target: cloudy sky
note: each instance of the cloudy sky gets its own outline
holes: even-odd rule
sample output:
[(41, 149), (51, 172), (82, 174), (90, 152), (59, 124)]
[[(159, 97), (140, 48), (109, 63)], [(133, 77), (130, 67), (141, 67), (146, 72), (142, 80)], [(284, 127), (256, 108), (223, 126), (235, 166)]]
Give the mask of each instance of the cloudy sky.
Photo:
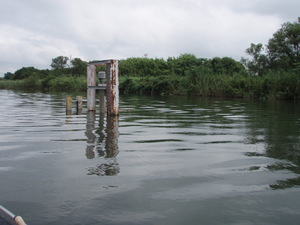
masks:
[(50, 67), (51, 59), (61, 55), (74, 58), (78, 57), (87, 61), (113, 58), (118, 59), (123, 59), (131, 57), (143, 57), (146, 53), (151, 58), (159, 58), (176, 57), (184, 53), (190, 53), (203, 58), (223, 57), (227, 56), (239, 60), (244, 54), (245, 49), (249, 47), (251, 43), (261, 43), (266, 44), (275, 31), (279, 29), (282, 23), (289, 21), (296, 21), (299, 16), (300, 0), (145, 0), (0, 0), (0, 77), (6, 72), (12, 72), (23, 67), (32, 66), (41, 69)]

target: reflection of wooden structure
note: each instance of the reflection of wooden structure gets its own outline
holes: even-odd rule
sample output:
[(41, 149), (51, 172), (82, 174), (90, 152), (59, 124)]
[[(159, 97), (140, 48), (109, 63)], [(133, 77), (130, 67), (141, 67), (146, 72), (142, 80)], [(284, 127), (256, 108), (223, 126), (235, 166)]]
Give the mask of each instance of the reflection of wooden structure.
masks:
[[(106, 100), (107, 116), (115, 116), (119, 115), (119, 91), (118, 68), (118, 60), (109, 60), (95, 61), (88, 64), (87, 69), (87, 107), (89, 111), (96, 111), (96, 90), (99, 90), (100, 94), (100, 101), (100, 105), (104, 103), (105, 99), (104, 98), (104, 92), (106, 89)], [(107, 72), (106, 73), (106, 84), (102, 84), (96, 85), (96, 65), (106, 65)], [(103, 107), (101, 110), (104, 111)]]
[(119, 134), (118, 132), (119, 122), (119, 118), (115, 116), (106, 116), (106, 126), (105, 123), (105, 115), (100, 113), (99, 120), (99, 128), (95, 128), (96, 115), (95, 111), (88, 111), (87, 114), (87, 119), (86, 130), (85, 134), (87, 138), (86, 156), (88, 159), (92, 159), (96, 157), (102, 158), (101, 162), (98, 166), (88, 168), (88, 175), (94, 175), (103, 176), (108, 175), (110, 176), (118, 174), (120, 170), (119, 165), (117, 161), (117, 156), (119, 152), (118, 147), (118, 138)]

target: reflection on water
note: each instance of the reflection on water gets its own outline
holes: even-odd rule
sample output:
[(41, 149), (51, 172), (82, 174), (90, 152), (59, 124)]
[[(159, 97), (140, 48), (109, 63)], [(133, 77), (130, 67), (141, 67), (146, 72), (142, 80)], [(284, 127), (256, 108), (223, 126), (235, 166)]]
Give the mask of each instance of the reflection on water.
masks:
[[(160, 101), (155, 100), (151, 106), (143, 105), (144, 101), (136, 101), (131, 105), (135, 105), (135, 110), (129, 112), (130, 116), (125, 120), (138, 126), (146, 125), (150, 127), (170, 128), (168, 134), (172, 134), (171, 138), (165, 138), (161, 137), (152, 139), (133, 140), (134, 143), (146, 144), (157, 143), (176, 143), (183, 148), (176, 148), (176, 151), (187, 151), (199, 149), (199, 145), (208, 145), (208, 149), (217, 146), (235, 145), (240, 142), (245, 150), (247, 145), (259, 146), (263, 144), (262, 148), (254, 147), (251, 151), (245, 151), (244, 155), (252, 158), (266, 157), (281, 160), (288, 160), (265, 165), (254, 165), (244, 168), (249, 171), (291, 171), (297, 178), (288, 178), (284, 180), (278, 180), (274, 183), (269, 183), (268, 187), (272, 189), (281, 189), (295, 187), (299, 187), (300, 161), (300, 121), (299, 117), (300, 113), (300, 106), (295, 102), (262, 102), (258, 103), (254, 102), (240, 101), (182, 97), (167, 97)], [(189, 145), (185, 145), (181, 144), (187, 136), (196, 138)], [(193, 142), (196, 139), (197, 146), (193, 149)], [(243, 139), (239, 138), (243, 135)]]
[[(87, 114), (87, 119), (86, 130), (85, 134), (87, 138), (86, 156), (89, 160), (97, 157), (104, 159), (103, 162), (95, 167), (88, 168), (88, 175), (96, 175), (100, 176), (109, 175), (109, 176), (118, 174), (120, 169), (119, 168), (116, 157), (118, 154), (118, 136), (119, 118), (117, 117), (106, 116), (105, 114), (100, 114), (98, 128), (95, 128), (96, 116), (96, 112), (90, 110)], [(106, 120), (106, 127), (105, 124), (105, 118)]]

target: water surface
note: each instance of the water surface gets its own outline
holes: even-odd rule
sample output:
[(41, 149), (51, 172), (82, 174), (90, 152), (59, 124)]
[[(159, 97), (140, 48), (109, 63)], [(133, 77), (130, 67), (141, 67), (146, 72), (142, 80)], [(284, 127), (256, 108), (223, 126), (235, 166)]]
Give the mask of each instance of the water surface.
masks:
[(189, 97), (156, 97), (122, 96), (120, 103), (121, 111), (119, 119), (111, 118), (84, 110), (81, 115), (77, 115), (74, 109), (72, 115), (66, 115), (64, 100), (66, 95), (58, 94), (24, 93), (1, 90), (0, 101), (0, 203), (16, 213), (22, 215), (28, 224), (65, 224), (106, 224), (110, 225), (127, 224), (246, 224), (298, 224), (300, 213), (299, 193), (300, 177), (300, 109), (299, 102), (258, 102), (243, 100)]

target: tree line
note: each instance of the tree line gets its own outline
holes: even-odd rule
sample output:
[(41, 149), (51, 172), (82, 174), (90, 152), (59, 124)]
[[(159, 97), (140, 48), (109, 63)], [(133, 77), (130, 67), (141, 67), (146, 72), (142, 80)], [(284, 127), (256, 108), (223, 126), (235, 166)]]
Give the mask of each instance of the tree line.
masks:
[[(241, 97), (264, 98), (264, 97), (283, 98), (287, 99), (300, 97), (300, 78), (299, 74), (300, 70), (300, 17), (297, 22), (286, 22), (275, 32), (266, 45), (260, 43), (256, 44), (252, 43), (246, 50), (248, 57), (237, 61), (229, 57), (215, 57), (211, 59), (203, 58), (199, 58), (192, 54), (182, 54), (177, 57), (170, 57), (166, 59), (152, 58), (131, 58), (120, 60), (119, 66), (120, 84), (120, 91), (124, 93), (133, 94), (158, 94), (162, 95), (167, 94)], [(65, 56), (59, 56), (52, 59), (50, 70), (39, 70), (33, 67), (24, 67), (12, 73), (5, 73), (4, 80), (10, 81), (17, 81), (18, 85), (28, 88), (43, 90), (86, 90), (86, 67), (88, 62), (84, 61), (79, 58), (70, 59)], [(3, 82), (0, 82), (0, 88), (3, 87)], [(6, 88), (10, 85), (6, 82)], [(106, 69), (102, 67), (97, 70)]]
[(49, 70), (50, 69), (40, 70), (33, 67), (24, 67), (15, 71), (14, 73), (8, 72), (4, 74), (4, 79), (11, 80), (20, 80), (28, 78), (31, 76), (39, 77), (40, 78), (44, 78), (48, 76), (58, 76), (63, 74), (67, 74), (75, 76), (81, 76), (84, 72), (85, 71), (87, 66), (87, 62), (84, 61), (79, 58), (75, 58), (69, 61), (71, 62), (69, 63), (68, 64), (69, 58), (65, 56), (59, 56), (57, 57), (52, 59), (51, 68), (53, 69)]

